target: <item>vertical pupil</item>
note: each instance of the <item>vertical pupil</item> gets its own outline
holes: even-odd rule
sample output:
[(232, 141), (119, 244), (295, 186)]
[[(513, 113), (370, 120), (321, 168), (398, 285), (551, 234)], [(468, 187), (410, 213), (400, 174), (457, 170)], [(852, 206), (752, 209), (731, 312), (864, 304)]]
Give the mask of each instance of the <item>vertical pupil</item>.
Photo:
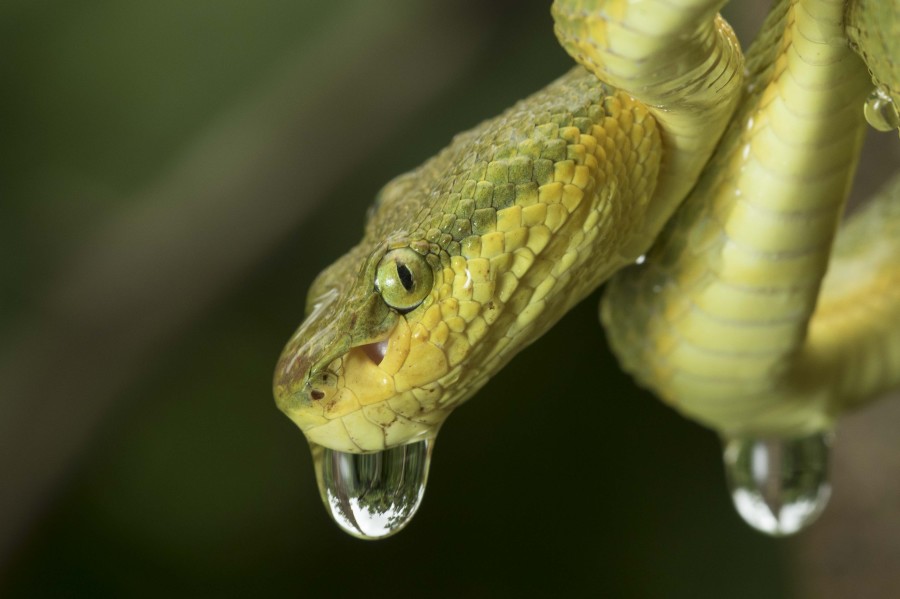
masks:
[(401, 282), (404, 287), (407, 291), (412, 291), (414, 284), (412, 273), (406, 265), (398, 262), (397, 267), (397, 272)]

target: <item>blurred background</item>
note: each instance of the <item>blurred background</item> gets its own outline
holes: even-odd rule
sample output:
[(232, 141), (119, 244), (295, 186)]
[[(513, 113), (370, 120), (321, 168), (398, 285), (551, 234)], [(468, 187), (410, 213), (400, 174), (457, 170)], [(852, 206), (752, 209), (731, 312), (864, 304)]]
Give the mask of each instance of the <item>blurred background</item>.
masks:
[[(342, 534), (321, 507), (303, 434), (274, 407), (269, 385), (277, 354), (301, 319), (306, 290), (314, 275), (359, 238), (366, 208), (381, 185), (439, 150), (454, 134), (490, 117), (565, 71), (571, 63), (554, 42), (547, 2), (464, 0), (390, 2), (259, 0), (7, 0), (0, 5), (0, 114), (0, 286), (0, 595), (13, 597), (386, 596), (478, 597), (593, 594), (628, 597), (900, 597), (900, 402), (890, 400), (845, 420), (836, 441), (833, 503), (814, 529), (788, 540), (767, 539), (746, 527), (730, 507), (716, 435), (675, 415), (619, 372), (596, 321), (596, 295), (576, 309), (449, 420), (436, 445), (429, 487), (419, 514), (405, 532), (383, 542), (362, 542)], [(858, 177), (861, 196), (872, 191), (900, 161), (895, 136), (873, 134)], [(753, 38), (764, 8), (749, 1), (728, 9), (743, 41)]]

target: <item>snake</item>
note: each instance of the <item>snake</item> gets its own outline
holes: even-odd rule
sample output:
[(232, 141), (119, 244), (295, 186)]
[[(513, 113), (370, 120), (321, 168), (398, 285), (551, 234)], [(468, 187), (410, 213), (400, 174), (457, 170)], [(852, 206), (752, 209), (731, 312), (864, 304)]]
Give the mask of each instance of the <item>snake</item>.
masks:
[(620, 366), (677, 411), (727, 436), (762, 435), (787, 438), (832, 428), (840, 414), (874, 400), (900, 381), (900, 178), (839, 227), (867, 125), (896, 130), (900, 103), (900, 2), (893, 0), (777, 0), (746, 55), (719, 10), (724, 2), (704, 0), (556, 0), (551, 8), (558, 40), (578, 66), (496, 117), (456, 136), (442, 152), (384, 186), (370, 207), (361, 241), (317, 276), (309, 289), (304, 319), (277, 360), (273, 384), (276, 403), (315, 446), (364, 455), (434, 437), (451, 411), (474, 395), (500, 369), (600, 285), (607, 284), (599, 315)]

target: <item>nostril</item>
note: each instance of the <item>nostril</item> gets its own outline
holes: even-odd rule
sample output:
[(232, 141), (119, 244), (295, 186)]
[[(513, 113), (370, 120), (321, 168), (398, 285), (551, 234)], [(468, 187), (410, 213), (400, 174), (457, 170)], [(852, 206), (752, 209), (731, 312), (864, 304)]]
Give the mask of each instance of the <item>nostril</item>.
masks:
[(325, 399), (331, 395), (336, 391), (338, 378), (334, 373), (326, 370), (311, 373), (309, 379), (306, 384), (305, 389), (307, 390), (309, 399), (316, 401)]
[(385, 357), (389, 341), (385, 340), (380, 342), (363, 345), (360, 348), (375, 365), (380, 365)]

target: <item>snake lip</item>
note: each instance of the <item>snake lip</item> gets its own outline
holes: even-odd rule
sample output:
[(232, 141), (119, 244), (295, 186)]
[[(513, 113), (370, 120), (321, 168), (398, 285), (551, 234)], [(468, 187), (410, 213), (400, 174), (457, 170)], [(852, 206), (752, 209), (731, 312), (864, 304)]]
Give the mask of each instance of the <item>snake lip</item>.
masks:
[(359, 348), (376, 366), (380, 366), (384, 359), (387, 352), (388, 344), (388, 339), (359, 346)]

